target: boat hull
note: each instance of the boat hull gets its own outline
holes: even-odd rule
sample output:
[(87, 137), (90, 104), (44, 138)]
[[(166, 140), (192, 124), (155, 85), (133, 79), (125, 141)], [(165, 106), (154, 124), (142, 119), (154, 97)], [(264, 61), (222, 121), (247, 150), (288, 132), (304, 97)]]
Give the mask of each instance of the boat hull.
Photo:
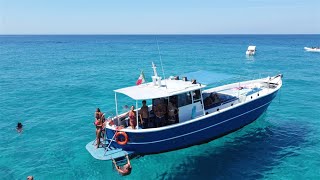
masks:
[[(267, 109), (269, 105), (276, 96), (278, 90), (267, 95), (234, 107), (228, 110), (225, 110), (219, 113), (204, 116), (200, 119), (179, 125), (180, 124), (166, 128), (153, 131), (126, 132), (129, 140), (126, 145), (119, 145), (113, 140), (111, 140), (111, 146), (128, 151), (132, 151), (136, 154), (152, 154), (175, 150), (207, 142), (232, 132), (245, 126), (246, 125), (251, 123), (261, 116)], [(111, 129), (107, 129), (107, 139), (112, 139), (116, 131)]]
[(255, 52), (252, 52), (246, 51), (246, 55), (251, 56), (255, 55)]

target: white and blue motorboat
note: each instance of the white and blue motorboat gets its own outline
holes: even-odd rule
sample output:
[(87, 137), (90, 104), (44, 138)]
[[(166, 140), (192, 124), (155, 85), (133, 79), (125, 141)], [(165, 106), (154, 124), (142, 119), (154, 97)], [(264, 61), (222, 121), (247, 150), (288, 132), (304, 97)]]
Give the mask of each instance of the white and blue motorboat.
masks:
[(309, 52), (320, 52), (320, 47), (304, 47), (305, 50)]
[[(167, 152), (205, 143), (237, 130), (251, 123), (257, 119), (265, 112), (272, 101), (276, 96), (282, 85), (282, 74), (253, 80), (233, 83), (216, 87), (211, 86), (220, 81), (229, 77), (225, 75), (203, 71), (199, 71), (187, 74), (183, 78), (173, 77), (163, 79), (157, 75), (154, 65), (154, 76), (152, 76), (152, 82), (134, 86), (127, 87), (115, 90), (116, 112), (118, 109), (118, 105), (117, 94), (123, 94), (135, 100), (136, 106), (140, 105), (142, 100), (146, 100), (150, 103), (149, 107), (150, 121), (155, 118), (153, 111), (153, 107), (156, 99), (163, 99), (166, 104), (174, 98), (178, 109), (177, 118), (177, 122), (162, 127), (141, 129), (138, 124), (136, 129), (132, 129), (126, 125), (125, 114), (116, 114), (116, 116), (106, 121), (104, 145), (100, 148), (95, 149), (94, 141), (88, 143), (86, 148), (94, 158), (102, 160), (108, 160), (130, 154), (141, 155)], [(137, 125), (139, 120), (139, 108), (135, 109), (137, 116)], [(208, 100), (213, 94), (217, 98), (208, 103)]]
[(255, 55), (256, 51), (256, 46), (248, 46), (248, 48), (246, 52), (246, 55), (251, 56)]

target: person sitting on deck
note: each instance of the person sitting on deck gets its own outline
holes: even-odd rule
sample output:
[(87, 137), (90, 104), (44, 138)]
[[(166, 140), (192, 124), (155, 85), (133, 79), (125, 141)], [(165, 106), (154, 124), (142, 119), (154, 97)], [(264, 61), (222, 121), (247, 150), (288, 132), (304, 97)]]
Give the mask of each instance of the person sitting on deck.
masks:
[(204, 99), (204, 106), (207, 107), (211, 106), (213, 103), (212, 98), (211, 97), (213, 93), (212, 92), (209, 96)]
[(115, 160), (113, 158), (112, 160), (114, 165), (116, 169), (122, 176), (129, 175), (131, 173), (132, 167), (130, 163), (128, 155), (126, 155), (127, 163), (122, 167), (118, 166)]
[(155, 107), (155, 108), (154, 112), (156, 116), (155, 121), (155, 127), (161, 127), (165, 125), (165, 117), (167, 110), (167, 108), (163, 101), (163, 99), (160, 99), (160, 101)]
[(216, 94), (218, 93), (211, 93), (209, 97), (208, 95), (208, 97), (204, 99), (204, 106), (206, 107), (210, 107), (212, 105), (217, 103), (221, 101), (218, 95)]
[(149, 117), (148, 106), (147, 107), (146, 102), (144, 99), (142, 102), (142, 106), (140, 110), (140, 118), (142, 126), (142, 128), (147, 128), (148, 126), (149, 121)]
[(221, 102), (221, 101), (217, 93), (216, 92), (212, 98), (214, 104)]

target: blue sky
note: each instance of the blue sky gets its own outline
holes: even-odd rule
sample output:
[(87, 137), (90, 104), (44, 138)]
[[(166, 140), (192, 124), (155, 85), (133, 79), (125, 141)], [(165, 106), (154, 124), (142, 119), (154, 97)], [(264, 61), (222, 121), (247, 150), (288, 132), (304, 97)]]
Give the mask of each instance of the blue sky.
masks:
[(63, 0), (0, 0), (0, 34), (320, 34), (320, 0), (208, 0), (160, 0), (156, 1), (148, 0)]

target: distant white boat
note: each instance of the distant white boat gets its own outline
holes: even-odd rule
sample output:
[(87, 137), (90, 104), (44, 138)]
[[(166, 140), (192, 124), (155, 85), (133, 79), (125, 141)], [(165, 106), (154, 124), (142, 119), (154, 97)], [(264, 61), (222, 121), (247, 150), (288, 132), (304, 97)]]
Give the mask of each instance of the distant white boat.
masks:
[(256, 46), (249, 46), (246, 52), (246, 55), (253, 56), (251, 55), (255, 55), (256, 51)]
[(311, 52), (320, 52), (320, 47), (304, 47), (305, 50)]

